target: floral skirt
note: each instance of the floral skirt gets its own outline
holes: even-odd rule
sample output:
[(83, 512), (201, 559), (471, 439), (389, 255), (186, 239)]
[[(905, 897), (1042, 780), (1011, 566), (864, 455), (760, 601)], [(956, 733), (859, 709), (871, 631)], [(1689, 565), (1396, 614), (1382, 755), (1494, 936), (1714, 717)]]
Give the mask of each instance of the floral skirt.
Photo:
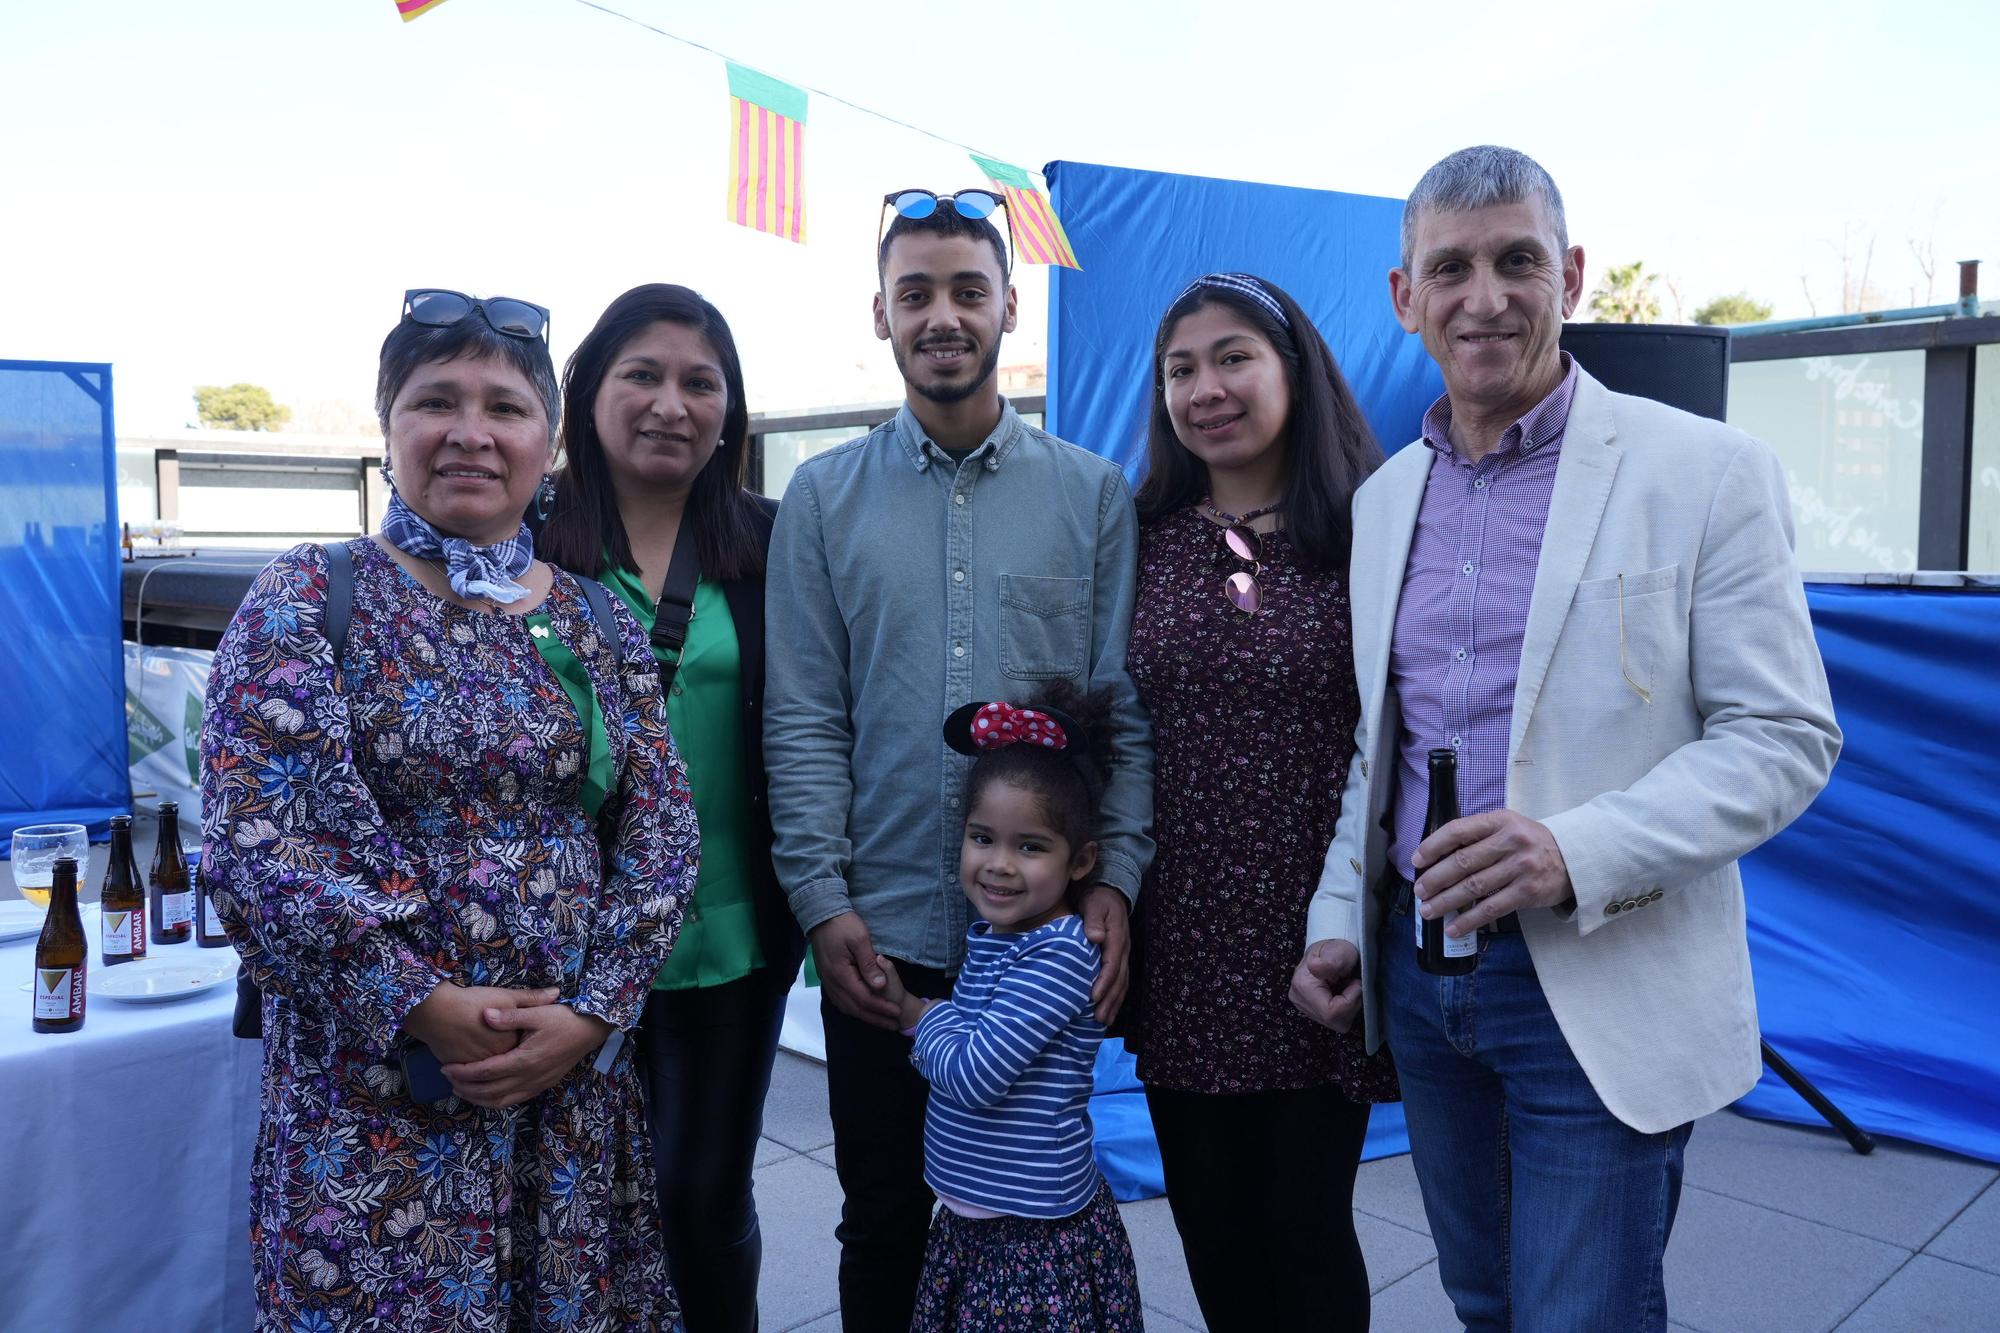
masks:
[(930, 1230), (911, 1331), (922, 1333), (1141, 1333), (1143, 1322), (1132, 1249), (1108, 1185), (1102, 1183), (1087, 1207), (1068, 1217), (1050, 1220), (1012, 1217), (970, 1220), (940, 1205)]

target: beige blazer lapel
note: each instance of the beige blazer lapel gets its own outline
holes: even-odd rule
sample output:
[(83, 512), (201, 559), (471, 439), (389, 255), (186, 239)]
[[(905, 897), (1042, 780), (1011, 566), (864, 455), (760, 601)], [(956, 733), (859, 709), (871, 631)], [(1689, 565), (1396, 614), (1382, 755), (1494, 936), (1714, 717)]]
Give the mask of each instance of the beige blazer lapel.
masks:
[(1509, 760), (1521, 759), (1521, 744), (1581, 576), (1593, 547), (1622, 451), (1615, 438), (1609, 391), (1581, 370), (1562, 444), (1522, 646), (1509, 742)]
[(1370, 673), (1364, 680), (1364, 690), (1372, 686), (1378, 700), (1387, 683), (1394, 628), (1415, 525), (1428, 480), (1433, 451), (1420, 441), (1408, 445), (1384, 464), (1370, 484), (1377, 493), (1368, 520), (1358, 523), (1355, 535), (1357, 559), (1352, 563), (1358, 586), (1350, 600), (1356, 616), (1357, 667)]

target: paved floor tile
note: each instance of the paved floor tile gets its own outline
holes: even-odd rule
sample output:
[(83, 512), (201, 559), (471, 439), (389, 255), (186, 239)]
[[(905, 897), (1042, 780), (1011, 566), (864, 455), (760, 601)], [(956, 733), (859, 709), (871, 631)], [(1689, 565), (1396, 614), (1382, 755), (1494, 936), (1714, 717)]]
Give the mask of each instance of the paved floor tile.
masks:
[(768, 1137), (760, 1138), (753, 1161), (753, 1169), (770, 1165), (794, 1154), (794, 1150)]
[(784, 1333), (842, 1333), (842, 1324), (837, 1312), (810, 1321), (806, 1323), (784, 1326)]
[(1357, 1173), (1354, 1200), (1356, 1210), (1428, 1236), (1430, 1230), (1411, 1158), (1407, 1153), (1362, 1163)]
[(1371, 1292), (1379, 1292), (1436, 1259), (1436, 1250), (1429, 1237), (1368, 1215), (1357, 1213), (1355, 1221), (1367, 1268)]
[(827, 1107), (827, 1093), (824, 1067), (816, 1062), (780, 1050), (774, 1068), (771, 1086), (765, 1107), (763, 1130), (764, 1136), (796, 1151), (807, 1152), (831, 1145), (833, 1138)]
[[(2000, 1182), (1990, 1186), (1924, 1250), (1927, 1254), (1994, 1273), (2000, 1273)], [(1995, 1322), (2000, 1324), (2000, 1314), (1996, 1314)]]
[(794, 1155), (755, 1172), (755, 1187), (765, 1251), (759, 1286), (760, 1321), (764, 1327), (782, 1329), (806, 1325), (838, 1308), (837, 1267), (839, 1250), (832, 1233), (839, 1214), (840, 1190), (834, 1173), (805, 1157)]
[(1672, 1319), (1702, 1333), (1789, 1333), (1829, 1329), (1854, 1310), (1910, 1257), (1908, 1250), (1698, 1189), (1686, 1188), (1665, 1262), (1668, 1306)]
[(1919, 1254), (1873, 1294), (1850, 1318), (1838, 1326), (1842, 1333), (1906, 1333), (1916, 1329), (1926, 1333), (1991, 1333), (2000, 1320), (2000, 1276)]
[(1190, 1324), (1166, 1314), (1150, 1306), (1146, 1306), (1144, 1310), (1145, 1326), (1149, 1333), (1182, 1333), (1187, 1330), (1192, 1330), (1196, 1333), (1206, 1333), (1206, 1326), (1201, 1324)]
[(1374, 1296), (1371, 1305), (1370, 1333), (1433, 1333), (1459, 1327), (1453, 1308), (1438, 1279), (1434, 1261), (1419, 1268)]
[(1142, 1304), (1198, 1329), (1205, 1326), (1185, 1266), (1185, 1259), (1167, 1201), (1164, 1197), (1119, 1205), (1134, 1252)]
[(832, 1170), (836, 1166), (833, 1146), (829, 1143), (826, 1147), (815, 1150), (807, 1155)]
[(1993, 1167), (1930, 1149), (1884, 1139), (1869, 1157), (1856, 1154), (1832, 1129), (1755, 1120), (1727, 1112), (1706, 1117), (1695, 1126), (1687, 1153), (1687, 1184), (1913, 1250), (1921, 1250), (1998, 1175)]

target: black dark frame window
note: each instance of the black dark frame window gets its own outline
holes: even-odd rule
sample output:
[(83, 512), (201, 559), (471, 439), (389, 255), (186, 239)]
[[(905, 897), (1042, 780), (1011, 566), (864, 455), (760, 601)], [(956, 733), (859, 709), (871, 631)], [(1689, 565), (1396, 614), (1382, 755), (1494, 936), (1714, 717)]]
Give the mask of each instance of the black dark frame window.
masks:
[(1918, 568), (1927, 571), (1966, 571), (1969, 556), (1973, 489), (1973, 446), (1975, 370), (1979, 346), (2000, 344), (2000, 315), (1915, 322), (1866, 324), (1843, 328), (1731, 337), (1731, 364), (1918, 350), (1925, 354), (1924, 412), (1918, 526)]

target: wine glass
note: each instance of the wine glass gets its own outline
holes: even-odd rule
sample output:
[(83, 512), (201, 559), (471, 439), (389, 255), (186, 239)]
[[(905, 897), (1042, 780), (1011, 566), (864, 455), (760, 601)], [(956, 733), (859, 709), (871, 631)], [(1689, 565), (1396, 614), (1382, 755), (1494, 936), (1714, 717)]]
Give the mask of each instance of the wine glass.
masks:
[(87, 863), (88, 839), (85, 826), (73, 823), (53, 823), (18, 827), (12, 835), (11, 860), (15, 884), (24, 898), (46, 909), (50, 902), (55, 862), (65, 856), (76, 860), (80, 878)]

